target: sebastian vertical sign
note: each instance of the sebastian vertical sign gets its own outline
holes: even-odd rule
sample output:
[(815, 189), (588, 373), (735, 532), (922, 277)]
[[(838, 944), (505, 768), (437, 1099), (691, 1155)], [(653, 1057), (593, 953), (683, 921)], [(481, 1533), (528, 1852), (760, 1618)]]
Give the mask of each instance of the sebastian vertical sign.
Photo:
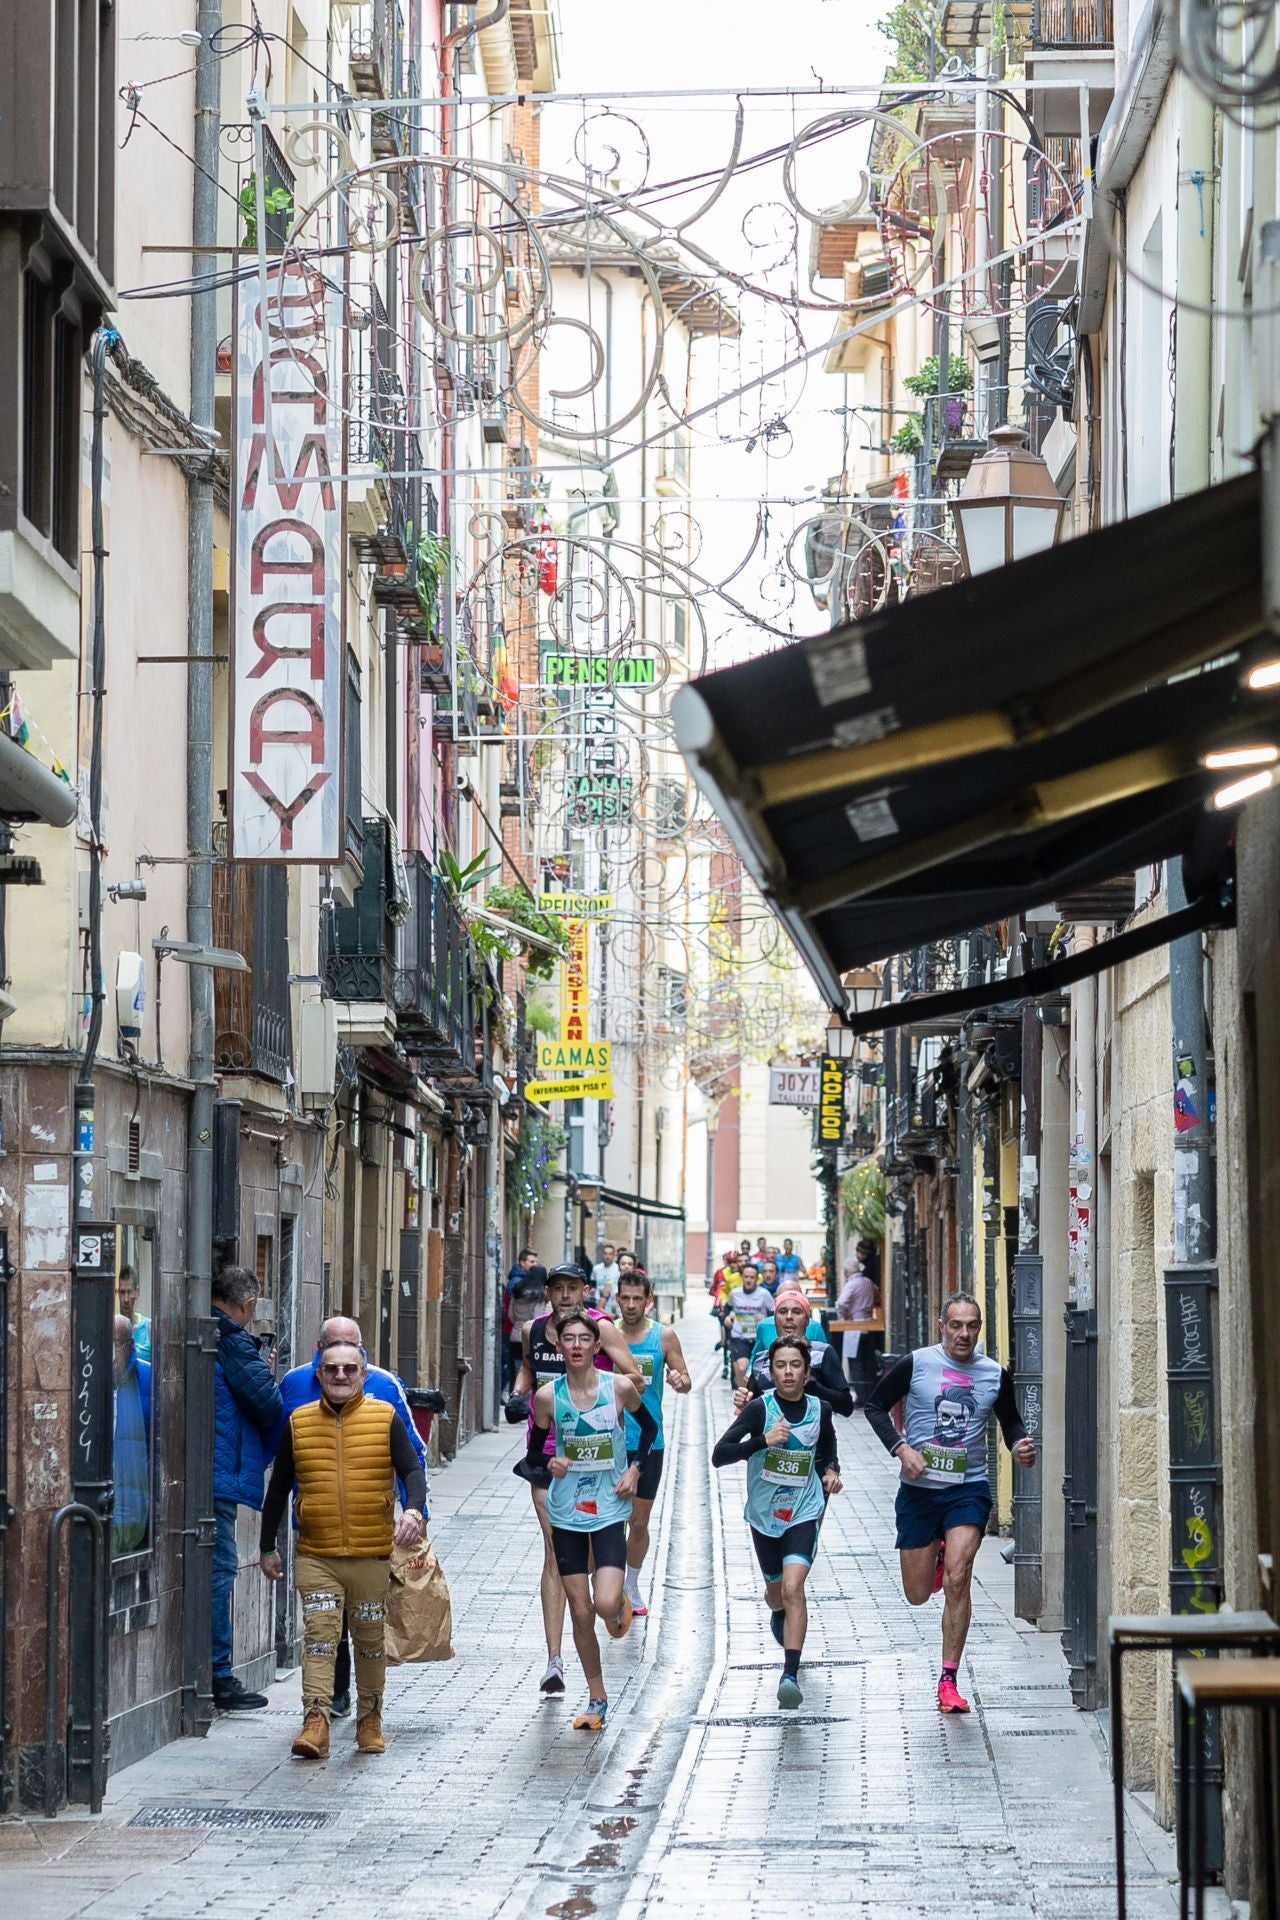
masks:
[[(342, 496), (331, 476), (342, 471), (341, 409), (330, 367), (330, 342), (340, 337), (340, 294), (299, 263), (268, 268), (265, 292), (270, 353), (265, 355), (261, 320), (264, 292), (255, 275), (240, 288), (237, 315), (236, 461), (233, 494), (235, 589), (232, 653), (231, 850), (237, 860), (338, 863), (342, 856)], [(265, 392), (269, 381), (273, 446), (267, 444)]]
[(586, 1041), (588, 1030), (588, 946), (590, 922), (576, 919), (566, 922), (566, 954), (562, 968), (560, 1042), (565, 1045), (580, 1045)]

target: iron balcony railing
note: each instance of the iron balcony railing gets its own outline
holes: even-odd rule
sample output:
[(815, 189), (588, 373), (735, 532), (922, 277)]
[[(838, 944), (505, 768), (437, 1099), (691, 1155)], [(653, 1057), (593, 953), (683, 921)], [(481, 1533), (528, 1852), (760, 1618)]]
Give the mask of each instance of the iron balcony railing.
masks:
[(392, 1004), (396, 970), (396, 929), (388, 911), (390, 886), (388, 824), (381, 816), (363, 820), (363, 873), (352, 908), (336, 906), (321, 924), (325, 947), (324, 967), (325, 991), (330, 998), (350, 1002), (380, 1002)]
[(1113, 23), (1112, 0), (1032, 0), (1031, 43), (1033, 49), (1047, 50), (1063, 48), (1110, 48), (1113, 43)]
[(467, 1077), (475, 1072), (481, 981), (465, 918), (425, 854), (413, 851), (406, 856), (409, 895), (407, 916), (398, 930), (394, 998), (400, 1035), (407, 1049), (422, 1056), (427, 1071)]
[(215, 1066), (222, 1073), (254, 1073), (283, 1084), (292, 1072), (288, 931), (288, 876), (285, 868), (265, 863), (227, 862), (225, 826), (216, 832), (212, 910), (214, 944), (240, 952), (249, 964), (249, 973), (215, 970)]

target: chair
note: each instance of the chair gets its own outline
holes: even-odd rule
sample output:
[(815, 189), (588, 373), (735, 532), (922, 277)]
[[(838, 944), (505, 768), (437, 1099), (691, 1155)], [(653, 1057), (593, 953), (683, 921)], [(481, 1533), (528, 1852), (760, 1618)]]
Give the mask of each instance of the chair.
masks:
[[(1195, 1887), (1195, 1920), (1204, 1920), (1204, 1869), (1205, 1805), (1204, 1742), (1200, 1735), (1200, 1713), (1204, 1708), (1231, 1708), (1258, 1711), (1264, 1716), (1261, 1730), (1264, 1868), (1267, 1916), (1280, 1916), (1280, 1858), (1277, 1851), (1276, 1766), (1277, 1717), (1280, 1713), (1280, 1659), (1255, 1657), (1184, 1660), (1177, 1663), (1177, 1736), (1180, 1767), (1178, 1820), (1185, 1837), (1180, 1878), (1180, 1920), (1188, 1920), (1189, 1884)], [(1193, 1816), (1188, 1825), (1186, 1817), (1189, 1805)]]
[(1122, 1661), (1126, 1652), (1160, 1650), (1237, 1650), (1260, 1656), (1280, 1656), (1280, 1626), (1264, 1611), (1247, 1611), (1210, 1614), (1114, 1616), (1109, 1622), (1111, 1749), (1117, 1878), (1117, 1920), (1126, 1920), (1124, 1779), (1123, 1754)]

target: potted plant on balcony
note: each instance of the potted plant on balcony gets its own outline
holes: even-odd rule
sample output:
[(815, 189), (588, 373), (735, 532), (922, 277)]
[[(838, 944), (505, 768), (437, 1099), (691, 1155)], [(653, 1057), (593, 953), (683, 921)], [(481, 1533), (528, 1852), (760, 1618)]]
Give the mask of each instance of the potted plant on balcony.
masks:
[(890, 449), (897, 454), (913, 455), (922, 450), (924, 444), (922, 415), (913, 412), (891, 436), (888, 443)]
[[(948, 433), (957, 432), (963, 426), (967, 408), (965, 396), (973, 386), (973, 373), (968, 363), (962, 356), (950, 355), (948, 369), (948, 391), (941, 406), (942, 425)], [(916, 397), (925, 400), (941, 398), (939, 390), (940, 357), (934, 353), (926, 359), (917, 373), (904, 377), (903, 386)]]

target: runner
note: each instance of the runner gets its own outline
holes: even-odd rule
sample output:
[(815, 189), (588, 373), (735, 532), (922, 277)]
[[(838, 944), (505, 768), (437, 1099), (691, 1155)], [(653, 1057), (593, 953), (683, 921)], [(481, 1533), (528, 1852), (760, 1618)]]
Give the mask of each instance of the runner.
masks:
[(772, 1314), (773, 1298), (760, 1286), (757, 1270), (750, 1262), (743, 1267), (739, 1285), (730, 1290), (725, 1299), (724, 1310), (728, 1347), (734, 1386), (745, 1385), (747, 1367), (758, 1322)]
[[(545, 1284), (550, 1308), (523, 1328), (523, 1358), (516, 1382), (516, 1393), (529, 1397), (528, 1426), (533, 1427), (535, 1389), (565, 1374), (565, 1360), (555, 1336), (554, 1317), (573, 1311), (583, 1311), (587, 1278), (581, 1267), (570, 1262), (552, 1269)], [(562, 1644), (566, 1597), (557, 1566), (545, 1509), (550, 1477), (544, 1469), (539, 1473), (521, 1459), (512, 1470), (531, 1481), (534, 1508), (543, 1534), (544, 1558), (540, 1587), (548, 1661), (539, 1689), (549, 1697), (565, 1692)], [(601, 1327), (601, 1348), (596, 1364), (601, 1371), (619, 1370), (643, 1390), (643, 1378), (621, 1334), (599, 1309), (585, 1309)], [(553, 1448), (549, 1438), (545, 1450), (549, 1458)]]
[[(987, 1422), (993, 1411), (1016, 1466), (1029, 1467), (1035, 1464), (1036, 1447), (1020, 1418), (1010, 1372), (977, 1348), (983, 1319), (976, 1299), (960, 1291), (948, 1297), (940, 1320), (941, 1342), (906, 1355), (885, 1374), (864, 1405), (866, 1417), (889, 1451), (899, 1459), (903, 1479), (896, 1498), (897, 1536), (904, 1593), (912, 1605), (922, 1605), (934, 1592), (944, 1591), (941, 1674), (936, 1691), (941, 1712), (968, 1713), (970, 1704), (958, 1691), (957, 1678), (971, 1617), (972, 1569), (993, 1503), (987, 1475)], [(897, 1402), (904, 1401), (905, 1433), (899, 1434), (890, 1415)]]
[[(664, 1383), (678, 1393), (688, 1393), (692, 1383), (675, 1329), (650, 1320), (653, 1307), (653, 1289), (649, 1277), (632, 1272), (622, 1275), (618, 1291), (621, 1331), (645, 1381), (644, 1401), (657, 1423), (657, 1436), (648, 1450), (633, 1499), (627, 1538), (626, 1590), (636, 1617), (646, 1617), (648, 1610), (640, 1592), (639, 1577), (650, 1544), (649, 1521), (660, 1483), (664, 1463), (663, 1406)], [(625, 1424), (629, 1463), (639, 1463), (640, 1429), (631, 1413), (626, 1414)]]
[(778, 1706), (792, 1710), (803, 1702), (797, 1675), (807, 1629), (805, 1583), (814, 1558), (827, 1497), (842, 1491), (832, 1411), (808, 1391), (810, 1349), (803, 1338), (779, 1337), (770, 1353), (772, 1385), (763, 1398), (751, 1400), (716, 1444), (711, 1461), (716, 1469), (741, 1460), (747, 1463), (747, 1496), (745, 1510), (757, 1559), (765, 1579), (765, 1600), (771, 1612), (771, 1629), (784, 1650), (784, 1665), (777, 1692)]
[[(639, 1478), (646, 1471), (649, 1452), (658, 1435), (658, 1425), (632, 1378), (599, 1373), (596, 1362), (602, 1336), (602, 1322), (583, 1308), (558, 1315), (554, 1332), (565, 1362), (564, 1375), (537, 1388), (526, 1458), (531, 1469), (540, 1470), (544, 1459), (551, 1482), (545, 1502), (555, 1560), (571, 1614), (573, 1635), (588, 1687), (588, 1704), (572, 1723), (577, 1730), (601, 1731), (608, 1709), (595, 1622), (600, 1617), (612, 1637), (621, 1638), (630, 1628), (634, 1608), (624, 1589), (625, 1525)], [(639, 1437), (636, 1463), (628, 1464), (623, 1413), (634, 1415)]]
[(760, 1324), (749, 1361), (746, 1383), (734, 1393), (734, 1406), (740, 1411), (750, 1399), (766, 1393), (772, 1384), (768, 1356), (776, 1337), (805, 1338), (810, 1350), (810, 1375), (807, 1390), (845, 1418), (855, 1409), (853, 1395), (840, 1362), (819, 1321), (811, 1320), (809, 1300), (799, 1289), (785, 1288), (778, 1293), (773, 1317)]

